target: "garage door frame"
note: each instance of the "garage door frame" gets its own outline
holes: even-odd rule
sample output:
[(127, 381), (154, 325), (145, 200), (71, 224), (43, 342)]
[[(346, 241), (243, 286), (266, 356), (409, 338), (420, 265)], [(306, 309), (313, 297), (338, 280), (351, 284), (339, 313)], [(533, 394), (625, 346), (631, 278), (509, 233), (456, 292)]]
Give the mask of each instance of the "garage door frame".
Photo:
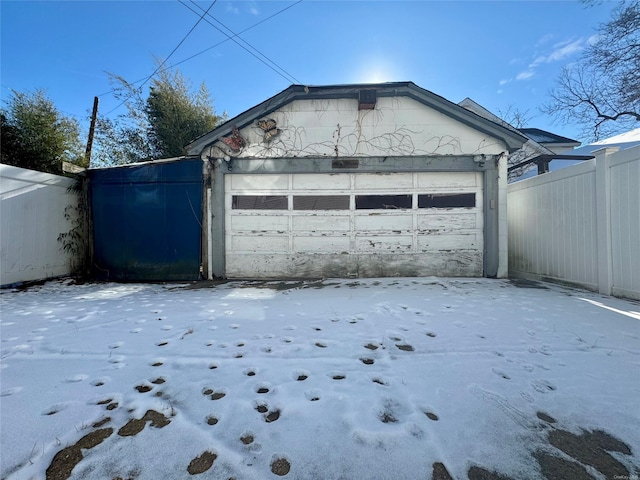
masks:
[(207, 184), (205, 199), (208, 212), (206, 218), (207, 224), (203, 230), (206, 237), (202, 244), (208, 246), (204, 254), (207, 278), (226, 277), (225, 255), (225, 174), (274, 174), (317, 173), (381, 173), (404, 172), (483, 172), (483, 222), (484, 226), (483, 277), (496, 277), (498, 270), (498, 164), (497, 159), (486, 159), (482, 163), (470, 155), (458, 156), (392, 157), (373, 157), (344, 159), (320, 158), (255, 159), (241, 158), (233, 159), (229, 162), (209, 161)]

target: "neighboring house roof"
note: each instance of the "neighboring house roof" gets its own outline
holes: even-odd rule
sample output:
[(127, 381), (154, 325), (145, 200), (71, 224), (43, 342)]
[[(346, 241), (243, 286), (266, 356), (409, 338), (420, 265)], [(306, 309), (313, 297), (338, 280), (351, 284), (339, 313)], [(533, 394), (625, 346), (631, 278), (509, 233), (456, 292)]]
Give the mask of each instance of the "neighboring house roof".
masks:
[[(553, 159), (562, 160), (561, 162), (551, 162), (549, 165), (549, 171), (555, 171), (575, 164), (580, 163), (586, 159), (594, 158), (594, 152), (604, 148), (618, 148), (622, 150), (634, 147), (640, 145), (640, 128), (586, 145), (574, 149), (559, 155), (555, 155)], [(518, 180), (529, 178), (536, 175), (534, 172), (527, 172)]]
[(550, 132), (536, 128), (520, 128), (518, 130), (529, 138), (541, 144), (550, 145), (557, 145), (577, 147), (582, 143), (580, 142), (566, 137), (560, 136)]
[(640, 145), (640, 128), (638, 128), (621, 134), (583, 146), (573, 150), (571, 153), (590, 154), (597, 150), (604, 148), (612, 148), (616, 147), (622, 150)]
[(503, 122), (495, 122), (475, 113), (425, 89), (419, 87), (412, 82), (392, 82), (377, 84), (361, 84), (318, 86), (293, 85), (267, 100), (229, 120), (215, 129), (201, 136), (186, 146), (187, 155), (200, 155), (205, 148), (224, 136), (232, 132), (234, 127), (240, 129), (252, 123), (256, 120), (275, 111), (283, 106), (296, 100), (333, 99), (349, 98), (360, 99), (361, 91), (375, 91), (377, 97), (390, 97), (405, 96), (413, 99), (458, 121), (486, 134), (502, 140), (510, 151), (518, 150), (527, 139), (524, 135), (512, 128), (507, 128)]

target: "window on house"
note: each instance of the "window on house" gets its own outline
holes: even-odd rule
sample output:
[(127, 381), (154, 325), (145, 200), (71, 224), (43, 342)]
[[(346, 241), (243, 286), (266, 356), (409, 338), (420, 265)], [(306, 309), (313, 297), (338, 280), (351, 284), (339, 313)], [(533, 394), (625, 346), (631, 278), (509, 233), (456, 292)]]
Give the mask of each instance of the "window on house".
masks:
[(356, 209), (411, 209), (412, 205), (412, 195), (357, 195), (355, 199)]
[(288, 206), (287, 195), (275, 196), (245, 195), (234, 195), (232, 199), (232, 208), (235, 209), (258, 210), (287, 210)]
[(349, 210), (349, 195), (329, 195), (325, 196), (313, 195), (308, 195), (302, 196), (293, 196), (293, 210)]
[(418, 208), (471, 208), (476, 206), (476, 193), (459, 193), (457, 194), (424, 194), (418, 196)]

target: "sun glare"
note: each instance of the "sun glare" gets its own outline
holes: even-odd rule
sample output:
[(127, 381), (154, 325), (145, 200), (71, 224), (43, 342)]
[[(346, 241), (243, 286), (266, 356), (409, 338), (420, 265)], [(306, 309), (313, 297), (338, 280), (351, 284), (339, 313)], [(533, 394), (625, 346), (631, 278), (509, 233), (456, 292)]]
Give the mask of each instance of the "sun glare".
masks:
[(398, 74), (397, 69), (387, 61), (377, 58), (379, 59), (371, 59), (362, 65), (362, 66), (359, 70), (356, 81), (364, 83), (380, 83), (403, 80), (398, 78)]

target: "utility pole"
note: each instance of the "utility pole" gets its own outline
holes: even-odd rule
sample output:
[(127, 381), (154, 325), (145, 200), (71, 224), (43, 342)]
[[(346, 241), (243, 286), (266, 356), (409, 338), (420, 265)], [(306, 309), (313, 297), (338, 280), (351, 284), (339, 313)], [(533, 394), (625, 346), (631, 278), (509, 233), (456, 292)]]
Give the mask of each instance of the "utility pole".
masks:
[(96, 122), (97, 121), (98, 105), (99, 101), (98, 97), (94, 97), (93, 109), (91, 119), (90, 127), (87, 144), (85, 155), (85, 168), (89, 168), (93, 141)]

